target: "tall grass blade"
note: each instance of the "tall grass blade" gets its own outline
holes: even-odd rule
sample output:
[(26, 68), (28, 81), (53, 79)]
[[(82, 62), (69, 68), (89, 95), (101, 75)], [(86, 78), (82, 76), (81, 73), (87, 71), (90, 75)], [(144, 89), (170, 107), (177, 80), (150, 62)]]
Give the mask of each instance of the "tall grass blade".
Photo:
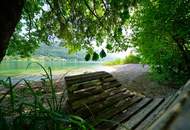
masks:
[[(7, 79), (5, 82), (4, 81), (0, 83), (3, 83), (3, 85), (8, 86), (6, 87), (10, 88), (10, 85), (13, 87), (11, 87), (12, 91), (23, 79), (20, 80), (13, 85), (12, 85), (12, 81), (11, 84), (8, 84), (6, 81), (8, 81), (10, 80), (8, 79), (12, 80), (11, 79), (9, 76)], [(0, 104), (4, 99), (8, 94), (9, 94), (11, 90), (10, 89), (0, 98)]]

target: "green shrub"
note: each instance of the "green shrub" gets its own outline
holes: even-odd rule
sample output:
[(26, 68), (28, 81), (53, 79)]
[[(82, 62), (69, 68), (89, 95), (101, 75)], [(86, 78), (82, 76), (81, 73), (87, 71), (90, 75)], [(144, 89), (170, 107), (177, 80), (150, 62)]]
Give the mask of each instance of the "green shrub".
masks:
[[(42, 79), (42, 85), (39, 90), (34, 90), (31, 83), (25, 80), (26, 79), (21, 80), (14, 85), (10, 77), (6, 80), (1, 82), (0, 86), (4, 86), (9, 89), (5, 94), (0, 97), (0, 129), (5, 130), (9, 129), (20, 130), (26, 130), (24, 129), (31, 130), (43, 129), (50, 130), (93, 130), (93, 127), (91, 126), (84, 120), (82, 118), (75, 115), (71, 115), (65, 112), (63, 107), (65, 100), (65, 95), (64, 86), (62, 86), (62, 94), (58, 95), (56, 90), (56, 86), (52, 77), (52, 72), (50, 66), (48, 69), (44, 68), (40, 63), (36, 63), (41, 66), (45, 73), (44, 77)], [(14, 89), (21, 81), (24, 81), (25, 85), (23, 89)], [(8, 120), (6, 119), (11, 118)]]
[(114, 65), (129, 64), (131, 63), (136, 64), (141, 63), (141, 59), (139, 55), (134, 55), (130, 54), (132, 55), (127, 56), (123, 59), (116, 59), (112, 61), (109, 61), (102, 64), (107, 65), (111, 65), (109, 66)]
[(140, 53), (145, 61), (145, 63), (149, 65), (157, 78), (163, 82), (167, 81), (168, 83), (172, 83), (176, 82), (178, 84), (183, 84), (189, 79), (190, 75), (190, 39), (189, 34), (190, 16), (189, 14), (190, 10), (190, 6), (189, 1), (183, 0), (157, 0), (159, 1), (142, 0), (136, 7), (130, 21), (131, 25), (130, 25), (133, 30), (133, 37), (130, 42), (137, 48), (138, 53)]
[(139, 55), (129, 55), (128, 57), (127, 55), (123, 61), (124, 64), (134, 63), (135, 64), (136, 63), (137, 64), (141, 62), (141, 59)]
[(106, 65), (111, 66), (112, 65), (116, 65), (123, 64), (122, 59), (114, 59), (116, 60), (104, 62), (103, 64)]

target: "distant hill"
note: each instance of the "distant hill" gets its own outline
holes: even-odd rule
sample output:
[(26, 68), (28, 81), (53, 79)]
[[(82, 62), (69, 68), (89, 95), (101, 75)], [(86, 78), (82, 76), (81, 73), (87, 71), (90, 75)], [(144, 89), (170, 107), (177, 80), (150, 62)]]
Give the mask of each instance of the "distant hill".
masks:
[(75, 60), (84, 61), (84, 58), (86, 53), (85, 51), (81, 51), (74, 54), (69, 54), (68, 49), (62, 47), (48, 46), (44, 44), (39, 48), (38, 48), (34, 54), (36, 56), (45, 56), (56, 57), (71, 61)]
[[(82, 50), (73, 54), (69, 54), (68, 49), (63, 47), (53, 46), (48, 46), (44, 44), (42, 44), (41, 47), (38, 48), (34, 54), (36, 56), (46, 56), (55, 57), (67, 60), (68, 61), (85, 61), (85, 58), (84, 58), (86, 54), (86, 51), (84, 50)], [(123, 55), (124, 54), (120, 55), (119, 53), (117, 54), (112, 53), (108, 53), (106, 57), (102, 59), (99, 59), (98, 62), (105, 61), (110, 61), (119, 57), (121, 58)]]

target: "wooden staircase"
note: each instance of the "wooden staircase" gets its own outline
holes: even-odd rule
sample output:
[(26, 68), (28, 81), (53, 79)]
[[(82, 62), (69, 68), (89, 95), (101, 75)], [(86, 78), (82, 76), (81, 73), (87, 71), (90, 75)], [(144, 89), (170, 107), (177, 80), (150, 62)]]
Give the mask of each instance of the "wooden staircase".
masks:
[[(149, 129), (154, 130), (169, 130), (164, 128), (170, 124), (175, 115), (175, 111), (171, 112), (168, 112), (169, 114), (165, 120), (165, 118), (160, 121), (160, 119), (166, 116), (166, 111), (170, 110), (171, 106), (178, 100), (181, 90), (176, 94), (166, 98), (152, 98), (146, 97), (137, 93), (129, 91), (126, 87), (124, 87), (110, 74), (106, 72), (103, 71), (99, 72), (84, 74), (65, 77), (66, 84), (68, 93), (68, 103), (72, 114), (76, 114), (80, 116), (85, 119), (94, 126), (96, 130), (110, 130), (114, 129), (119, 130), (145, 130)], [(186, 95), (190, 95), (188, 92)], [(189, 130), (188, 128), (184, 130)]]

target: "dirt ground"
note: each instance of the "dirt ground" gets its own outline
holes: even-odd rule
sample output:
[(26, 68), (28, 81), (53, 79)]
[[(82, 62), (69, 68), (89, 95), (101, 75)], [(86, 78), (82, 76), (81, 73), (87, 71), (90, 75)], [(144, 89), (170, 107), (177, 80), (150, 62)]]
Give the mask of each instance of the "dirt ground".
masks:
[[(139, 93), (148, 97), (165, 97), (173, 94), (178, 90), (170, 86), (170, 87), (166, 85), (161, 85), (155, 81), (150, 78), (149, 73), (149, 68), (147, 65), (135, 64), (126, 64), (126, 65), (106, 66), (102, 66), (92, 69), (87, 69), (89, 68), (84, 69), (80, 69), (69, 72), (67, 75), (74, 75), (84, 73), (99, 71), (106, 71), (112, 74), (122, 85), (126, 87), (130, 90)], [(25, 79), (35, 81), (40, 81), (41, 77), (42, 76), (36, 75), (38, 76), (32, 76), (24, 77)], [(53, 75), (54, 79), (57, 80), (61, 81), (63, 79), (63, 75), (61, 75), (55, 74), (57, 75)], [(13, 83), (16, 82), (22, 78), (20, 77), (16, 78), (13, 78)], [(0, 87), (0, 93), (4, 93), (5, 91), (5, 89)]]
[(134, 91), (138, 93), (142, 94), (148, 97), (165, 97), (173, 94), (178, 90), (175, 88), (170, 87), (172, 86), (162, 85), (158, 83), (159, 82), (153, 80), (149, 75), (149, 68), (147, 65), (135, 64), (126, 64), (128, 65), (124, 65), (114, 66), (115, 70), (111, 72), (114, 77), (123, 85), (127, 87), (129, 90)]

